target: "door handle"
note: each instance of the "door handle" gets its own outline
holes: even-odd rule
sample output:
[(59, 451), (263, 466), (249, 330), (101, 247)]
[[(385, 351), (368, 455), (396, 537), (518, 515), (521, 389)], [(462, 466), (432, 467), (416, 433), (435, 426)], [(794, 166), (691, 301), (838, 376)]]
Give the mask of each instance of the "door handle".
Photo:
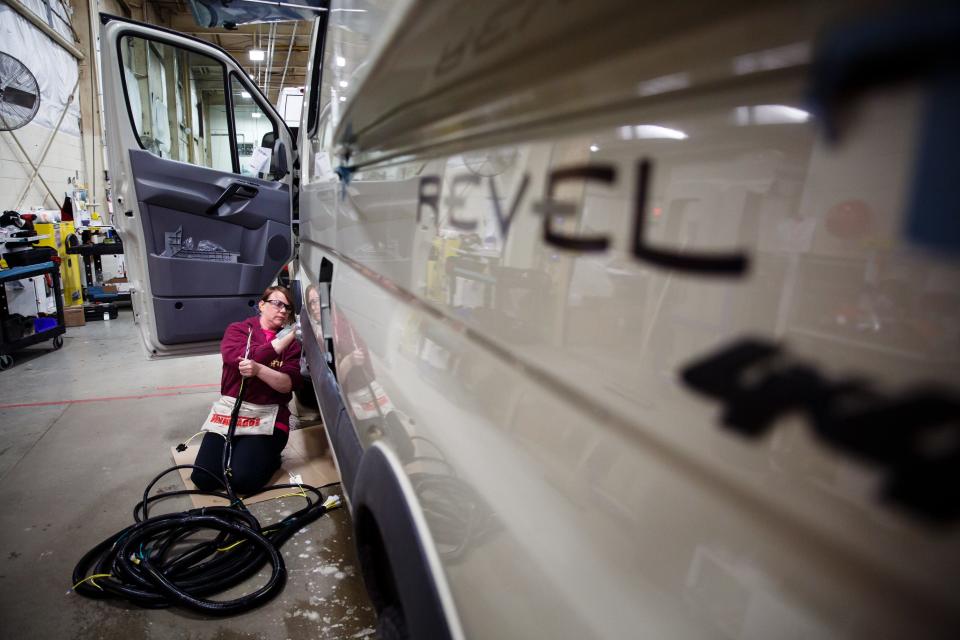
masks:
[(235, 181), (230, 183), (216, 201), (206, 211), (206, 215), (216, 215), (222, 205), (230, 199), (234, 197), (245, 199), (251, 199), (255, 197), (259, 191), (255, 186), (241, 182)]

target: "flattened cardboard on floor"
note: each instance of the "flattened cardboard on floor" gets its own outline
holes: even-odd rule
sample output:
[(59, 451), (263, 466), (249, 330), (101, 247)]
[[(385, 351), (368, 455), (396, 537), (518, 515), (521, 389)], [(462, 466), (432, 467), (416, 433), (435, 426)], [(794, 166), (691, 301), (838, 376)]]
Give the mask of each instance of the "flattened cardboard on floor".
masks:
[[(270, 484), (292, 483), (291, 477), (299, 475), (301, 483), (318, 487), (339, 480), (339, 476), (331, 456), (323, 427), (318, 426), (291, 431), (287, 444), (282, 453), (282, 464), (271, 480)], [(171, 452), (176, 465), (193, 464), (199, 447), (199, 438), (183, 452), (178, 452), (174, 446)], [(191, 500), (196, 507), (221, 506), (228, 504), (226, 500), (212, 496), (192, 495)], [(291, 489), (278, 489), (243, 499), (246, 504), (253, 504), (291, 493)], [(180, 469), (179, 473), (187, 489), (196, 489), (190, 479), (191, 469)]]

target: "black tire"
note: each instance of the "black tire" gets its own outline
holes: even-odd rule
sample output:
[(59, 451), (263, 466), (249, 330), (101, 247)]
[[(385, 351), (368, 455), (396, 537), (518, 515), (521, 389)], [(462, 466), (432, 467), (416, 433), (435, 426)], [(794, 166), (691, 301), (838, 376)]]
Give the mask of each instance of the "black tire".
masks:
[(13, 359), (11, 355), (7, 354), (2, 354), (4, 355), (0, 355), (0, 370), (5, 370), (13, 366)]
[(429, 638), (433, 640), (450, 640), (455, 637), (442, 604), (440, 586), (431, 570), (432, 564), (421, 544), (414, 515), (419, 506), (410, 503), (399, 478), (397, 468), (400, 462), (396, 453), (389, 450), (387, 445), (378, 442), (364, 451), (350, 491), (354, 506), (354, 526), (357, 555), (365, 585), (378, 615), (378, 625), (382, 638)]
[(64, 344), (62, 335), (58, 335), (53, 338), (52, 343), (53, 348), (56, 350), (60, 349)]

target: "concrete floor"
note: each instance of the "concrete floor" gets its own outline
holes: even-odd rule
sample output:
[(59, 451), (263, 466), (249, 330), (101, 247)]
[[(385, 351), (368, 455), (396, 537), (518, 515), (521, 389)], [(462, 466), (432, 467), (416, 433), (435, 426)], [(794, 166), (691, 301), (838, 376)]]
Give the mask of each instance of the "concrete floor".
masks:
[[(119, 319), (68, 329), (62, 350), (52, 352), (49, 341), (15, 354), (15, 367), (0, 373), (0, 629), (4, 638), (93, 638), (134, 640), (144, 638), (288, 639), (323, 638), (374, 638), (374, 614), (365, 593), (354, 554), (349, 514), (344, 507), (328, 514), (291, 539), (282, 550), (289, 574), (284, 591), (269, 604), (238, 617), (206, 619), (180, 609), (143, 610), (118, 601), (92, 601), (70, 591), (73, 566), (89, 548), (132, 522), (132, 510), (150, 479), (173, 464), (169, 448), (195, 433), (216, 394), (220, 373), (218, 355), (148, 362), (129, 310), (121, 310)], [(303, 504), (293, 498), (253, 505), (250, 510), (266, 524)], [(190, 508), (188, 498), (175, 498), (155, 513)], [(158, 483), (161, 491), (183, 488), (174, 472)]]

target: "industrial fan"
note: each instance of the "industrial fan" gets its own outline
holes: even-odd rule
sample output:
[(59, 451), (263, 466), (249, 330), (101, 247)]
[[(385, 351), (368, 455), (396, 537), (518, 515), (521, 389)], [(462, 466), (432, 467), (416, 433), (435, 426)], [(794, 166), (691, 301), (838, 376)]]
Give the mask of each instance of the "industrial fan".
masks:
[(33, 119), (38, 110), (40, 102), (40, 93), (38, 83), (35, 77), (27, 67), (17, 59), (0, 51), (0, 131), (9, 131), (17, 129), (23, 126)]

